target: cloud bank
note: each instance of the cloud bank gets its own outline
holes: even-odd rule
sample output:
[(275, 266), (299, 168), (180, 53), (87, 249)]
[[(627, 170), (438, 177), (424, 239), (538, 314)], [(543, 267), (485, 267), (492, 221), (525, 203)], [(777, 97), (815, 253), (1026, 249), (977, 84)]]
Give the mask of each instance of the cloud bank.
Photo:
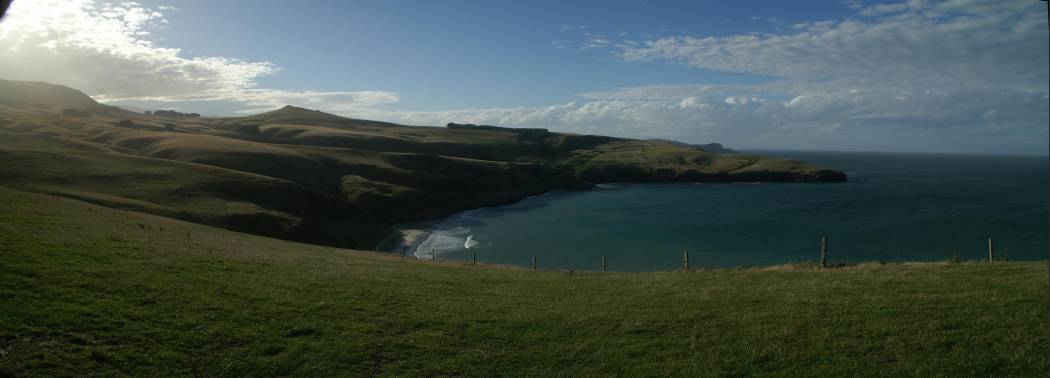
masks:
[[(649, 86), (580, 94), (583, 101), (541, 108), (490, 109), (399, 115), (401, 121), (423, 123), (446, 119), (514, 125), (547, 125), (566, 130), (644, 137), (670, 137), (693, 141), (718, 140), (768, 148), (782, 147), (905, 150), (1046, 153), (1048, 137), (1048, 43), (1044, 7), (1026, 0), (990, 2), (971, 0), (935, 2), (914, 1), (856, 7), (857, 18), (796, 24), (785, 33), (736, 35), (717, 37), (675, 35), (643, 41), (619, 40), (609, 52), (626, 62), (655, 61), (717, 71), (762, 75), (776, 78), (758, 85), (677, 85)], [(579, 45), (595, 49), (588, 33)]]
[(294, 91), (260, 88), (257, 79), (278, 73), (281, 69), (272, 62), (262, 61), (257, 62), (225, 57), (186, 57), (180, 49), (157, 46), (151, 39), (151, 29), (168, 26), (163, 12), (176, 10), (171, 7), (148, 8), (134, 2), (100, 5), (88, 0), (15, 1), (0, 27), (0, 67), (4, 67), (3, 77), (7, 79), (38, 80), (62, 84), (83, 90), (102, 102), (137, 100), (164, 102), (183, 101), (233, 101), (251, 110), (270, 109), (289, 103), (310, 105), (344, 111), (398, 101), (396, 93), (380, 91)]
[(163, 14), (173, 8), (150, 9), (135, 3), (99, 5), (87, 0), (16, 2), (0, 26), (0, 63), (4, 78), (55, 82), (78, 88), (103, 101), (147, 100), (160, 102), (211, 101), (232, 103), (234, 112), (255, 112), (293, 104), (349, 116), (421, 125), (467, 122), (513, 126), (548, 127), (556, 130), (643, 138), (660, 137), (696, 142), (719, 141), (735, 147), (1046, 153), (1048, 146), (1048, 43), (1044, 6), (1029, 0), (981, 1), (976, 0), (914, 1), (866, 6), (852, 1), (854, 15), (844, 19), (799, 23), (776, 33), (722, 36), (671, 35), (634, 41), (624, 34), (598, 35), (579, 25), (561, 29), (582, 33), (577, 47), (604, 52), (621, 60), (617, 63), (658, 62), (716, 71), (762, 75), (773, 80), (753, 85), (654, 85), (578, 94), (576, 101), (540, 107), (488, 108), (420, 112), (388, 110), (400, 97), (390, 91), (295, 91), (260, 87), (258, 79), (281, 72), (276, 63), (223, 57), (188, 57), (178, 48), (156, 46), (149, 31), (169, 26)]

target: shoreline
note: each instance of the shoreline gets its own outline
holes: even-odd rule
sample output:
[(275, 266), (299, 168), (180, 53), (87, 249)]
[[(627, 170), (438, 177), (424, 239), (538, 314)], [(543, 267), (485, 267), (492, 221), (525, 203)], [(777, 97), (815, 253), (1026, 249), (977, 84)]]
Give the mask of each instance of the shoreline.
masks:
[(581, 193), (598, 190), (616, 190), (625, 185), (642, 184), (653, 184), (657, 185), (668, 184), (742, 184), (765, 183), (760, 181), (756, 182), (747, 181), (737, 182), (611, 182), (594, 184), (588, 188), (575, 189), (571, 188), (559, 188), (535, 194), (525, 196), (513, 202), (463, 209), (435, 219), (402, 223), (391, 226), (390, 231), (377, 245), (378, 250), (386, 252), (399, 253), (403, 247), (413, 251), (432, 234), (433, 227), (442, 223), (453, 217), (471, 211), (482, 209), (502, 207), (519, 204), (527, 200), (562, 193)]
[(513, 202), (495, 205), (478, 207), (461, 210), (436, 219), (392, 225), (389, 233), (377, 246), (380, 251), (395, 253), (400, 253), (403, 248), (407, 248), (411, 255), (415, 257), (415, 251), (421, 243), (427, 240), (432, 233), (433, 227), (442, 223), (453, 217), (475, 210), (508, 206), (518, 204), (530, 199), (546, 196), (562, 192), (581, 192), (593, 190), (611, 190), (604, 184), (597, 184), (587, 189), (556, 189), (523, 197)]
[(475, 210), (510, 206), (522, 203), (527, 200), (562, 193), (581, 193), (598, 190), (616, 190), (625, 185), (642, 184), (640, 185), (651, 184), (659, 185), (666, 184), (750, 184), (773, 183), (795, 184), (785, 182), (769, 181), (699, 182), (652, 182), (619, 181), (613, 182), (598, 183), (586, 188), (575, 189), (571, 188), (559, 188), (535, 194), (525, 196), (515, 201), (501, 204), (476, 207), (457, 211), (436, 219), (403, 223), (391, 226), (389, 234), (377, 244), (377, 249), (384, 252), (399, 253), (405, 247), (415, 257), (415, 250), (432, 234), (433, 227), (442, 223), (453, 217)]
[(738, 181), (716, 180), (644, 180), (608, 181), (591, 183), (586, 187), (561, 187), (490, 205), (469, 208), (456, 211), (435, 219), (408, 222), (389, 226), (390, 230), (385, 237), (375, 244), (376, 249), (388, 252), (399, 252), (403, 248), (409, 248), (413, 250), (426, 238), (419, 239), (419, 233), (431, 234), (429, 230), (433, 225), (439, 224), (454, 216), (469, 211), (481, 209), (514, 205), (535, 197), (545, 196), (561, 192), (583, 192), (597, 190), (614, 190), (623, 185), (640, 184), (749, 184), (772, 183), (797, 184), (804, 183), (841, 183), (848, 182), (844, 172), (838, 172), (843, 176), (842, 180), (828, 179), (830, 180), (820, 179), (807, 181), (772, 179), (774, 180), (748, 180)]

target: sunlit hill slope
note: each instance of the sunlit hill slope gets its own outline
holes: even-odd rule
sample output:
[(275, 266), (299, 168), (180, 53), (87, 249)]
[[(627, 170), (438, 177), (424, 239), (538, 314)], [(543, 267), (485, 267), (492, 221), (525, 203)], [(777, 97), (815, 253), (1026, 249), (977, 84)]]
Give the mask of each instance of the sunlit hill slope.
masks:
[(770, 181), (789, 182), (845, 182), (845, 174), (796, 161), (735, 154), (717, 154), (673, 143), (549, 132), (543, 129), (520, 129), (450, 124), (446, 127), (419, 127), (347, 118), (290, 106), (253, 116), (230, 118), (204, 118), (178, 114), (146, 115), (104, 105), (71, 88), (42, 82), (0, 81), (0, 186), (69, 197), (110, 207), (144, 212), (262, 235), (336, 246), (373, 249), (396, 223), (433, 219), (466, 209), (515, 202), (527, 196), (559, 189), (586, 189), (598, 183), (618, 181), (689, 182)]

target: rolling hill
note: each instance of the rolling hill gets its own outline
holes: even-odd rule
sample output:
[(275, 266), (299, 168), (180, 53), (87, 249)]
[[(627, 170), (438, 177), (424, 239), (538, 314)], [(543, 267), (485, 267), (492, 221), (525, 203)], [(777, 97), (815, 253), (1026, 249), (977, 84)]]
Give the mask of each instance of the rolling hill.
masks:
[(619, 181), (682, 182), (776, 181), (781, 182), (845, 182), (846, 174), (796, 161), (737, 154), (720, 154), (663, 141), (647, 141), (490, 126), (450, 124), (445, 128), (410, 126), (349, 118), (291, 106), (251, 116), (227, 118), (152, 116), (103, 105), (74, 89), (46, 83), (0, 80), (0, 157), (7, 163), (0, 166), (0, 186), (73, 198), (111, 207), (161, 215), (255, 234), (326, 245), (372, 249), (387, 236), (393, 224), (439, 218), (461, 210), (516, 202), (524, 197), (560, 189), (585, 189), (599, 183)]

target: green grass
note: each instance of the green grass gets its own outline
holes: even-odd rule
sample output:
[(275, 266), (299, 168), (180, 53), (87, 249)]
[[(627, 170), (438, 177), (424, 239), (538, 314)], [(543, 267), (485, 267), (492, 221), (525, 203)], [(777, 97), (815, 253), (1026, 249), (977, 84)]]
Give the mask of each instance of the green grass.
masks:
[(326, 375), (547, 375), (716, 376), (753, 374), (843, 376), (1041, 376), (1047, 372), (1047, 263), (876, 264), (823, 271), (789, 268), (651, 273), (567, 273), (405, 260), (389, 255), (312, 246), (265, 238), (139, 213), (114, 210), (70, 199), (0, 188), (0, 375)]

